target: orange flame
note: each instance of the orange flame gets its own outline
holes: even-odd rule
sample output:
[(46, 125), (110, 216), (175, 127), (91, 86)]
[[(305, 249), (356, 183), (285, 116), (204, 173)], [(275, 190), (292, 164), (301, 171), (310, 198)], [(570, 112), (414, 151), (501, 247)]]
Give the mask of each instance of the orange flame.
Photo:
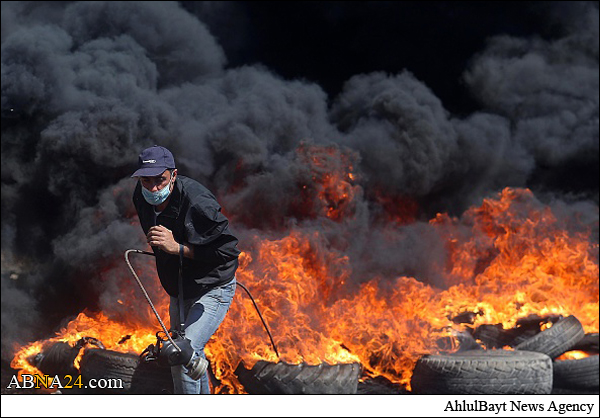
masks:
[[(19, 376), (25, 373), (30, 374), (42, 372), (29, 363), (28, 359), (38, 353), (42, 352), (56, 342), (65, 342), (73, 346), (84, 337), (96, 338), (108, 349), (123, 352), (140, 354), (148, 345), (156, 342), (155, 333), (160, 329), (156, 318), (147, 304), (140, 301), (143, 297), (133, 278), (128, 271), (121, 270), (116, 281), (120, 295), (110, 311), (110, 316), (103, 312), (82, 312), (57, 332), (54, 337), (41, 341), (37, 341), (16, 349), (16, 353), (11, 363), (11, 367), (19, 371)], [(168, 298), (158, 298), (154, 295), (163, 295), (158, 277), (154, 274), (148, 274), (142, 269), (138, 271), (143, 280), (159, 314), (168, 328)], [(79, 369), (79, 363), (88, 346), (87, 344), (80, 352), (74, 363), (75, 367)], [(107, 267), (104, 272), (110, 275), (115, 271)]]
[[(352, 172), (354, 161), (357, 157), (349, 151), (343, 151), (339, 148), (334, 146), (318, 146), (303, 144), (297, 149), (299, 159), (310, 172), (312, 191), (317, 195), (315, 215), (324, 216), (335, 221), (340, 221), (353, 215), (355, 198), (363, 190), (358, 186), (353, 184), (357, 179), (357, 175)], [(309, 210), (311, 205), (307, 203), (306, 197), (302, 202)], [(302, 189), (306, 193), (306, 184)], [(311, 196), (306, 196), (309, 201)]]
[(575, 360), (582, 359), (588, 357), (590, 357), (590, 353), (584, 351), (578, 350), (572, 350), (567, 352), (566, 352), (555, 359), (558, 360)]
[[(444, 272), (449, 286), (444, 290), (434, 288), (409, 277), (391, 279), (373, 278), (358, 289), (346, 284), (350, 273), (348, 259), (323, 245), (319, 234), (305, 235), (296, 229), (279, 241), (260, 241), (253, 258), (247, 253), (238, 277), (258, 294), (279, 345), (283, 360), (309, 362), (359, 360), (371, 375), (382, 375), (393, 381), (408, 385), (415, 361), (423, 354), (439, 351), (437, 341), (443, 337), (453, 338), (452, 330), (459, 327), (448, 318), (465, 311), (482, 313), (475, 317), (473, 325), (502, 323), (506, 329), (514, 327), (518, 319), (533, 314), (577, 315), (588, 333), (598, 330), (598, 266), (589, 254), (594, 247), (584, 235), (567, 233), (559, 228), (549, 208), (538, 208), (530, 191), (505, 189), (496, 200), (487, 199), (481, 207), (472, 209), (465, 214), (466, 224), (471, 226), (471, 232), (462, 237), (458, 236), (458, 221), (441, 214), (430, 225), (446, 230), (451, 261)], [(250, 304), (234, 305), (211, 346), (211, 353), (217, 357), (237, 353), (250, 366), (258, 359), (276, 360)], [(234, 362), (226, 363), (219, 369), (222, 380), (232, 382)], [(542, 328), (552, 326), (547, 322)]]
[[(380, 375), (408, 387), (414, 364), (422, 354), (441, 352), (440, 339), (447, 338), (457, 347), (456, 333), (464, 330), (467, 325), (457, 325), (450, 319), (462, 312), (477, 312), (470, 327), (500, 323), (506, 328), (514, 327), (518, 319), (531, 315), (575, 315), (582, 323), (586, 332), (598, 332), (598, 265), (591, 254), (598, 249), (585, 234), (569, 232), (562, 228), (550, 209), (540, 204), (529, 190), (506, 188), (494, 199), (486, 199), (481, 206), (469, 209), (460, 220), (441, 213), (428, 223), (445, 239), (448, 263), (438, 268), (446, 283), (444, 289), (425, 284), (411, 277), (369, 277), (360, 286), (350, 280), (352, 272), (348, 255), (330, 247), (324, 234), (293, 228), (288, 235), (278, 239), (266, 239), (256, 236), (241, 255), (237, 278), (252, 292), (271, 330), (283, 360), (291, 363), (360, 362), (369, 376)], [(238, 288), (237, 294), (223, 323), (205, 349), (215, 374), (221, 384), (216, 390), (220, 393), (245, 393), (235, 376), (234, 370), (242, 360), (248, 368), (260, 360), (279, 361), (250, 299)], [(103, 313), (91, 315), (82, 313), (52, 340), (75, 341), (84, 336), (99, 338), (109, 349), (138, 352), (154, 341), (155, 322), (145, 321), (144, 325), (109, 320)], [(352, 198), (362, 191), (352, 184), (351, 170), (347, 167), (340, 172), (319, 176), (319, 196), (326, 217), (339, 223), (352, 214)], [(42, 347), (36, 342), (20, 349), (11, 366), (26, 369), (23, 359)], [(138, 299), (139, 295), (119, 298), (127, 305)], [(166, 299), (158, 310), (166, 316)], [(119, 344), (125, 335), (132, 335), (126, 342)], [(153, 286), (161, 286), (155, 276)], [(313, 163), (321, 168), (318, 157)]]

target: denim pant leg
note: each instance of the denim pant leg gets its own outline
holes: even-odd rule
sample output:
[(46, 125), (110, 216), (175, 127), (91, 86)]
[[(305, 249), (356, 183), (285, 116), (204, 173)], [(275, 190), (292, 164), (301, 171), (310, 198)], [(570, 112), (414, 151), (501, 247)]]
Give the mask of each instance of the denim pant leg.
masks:
[[(184, 308), (186, 312), (184, 327), (185, 337), (191, 340), (191, 345), (197, 355), (205, 357), (204, 348), (206, 344), (222, 322), (228, 310), (234, 296), (236, 287), (235, 277), (230, 283), (210, 289), (197, 298), (184, 300)], [(185, 372), (184, 366), (171, 366), (175, 394), (210, 394), (208, 371), (197, 381), (191, 379)], [(171, 327), (179, 323), (178, 299), (171, 297), (170, 306)]]

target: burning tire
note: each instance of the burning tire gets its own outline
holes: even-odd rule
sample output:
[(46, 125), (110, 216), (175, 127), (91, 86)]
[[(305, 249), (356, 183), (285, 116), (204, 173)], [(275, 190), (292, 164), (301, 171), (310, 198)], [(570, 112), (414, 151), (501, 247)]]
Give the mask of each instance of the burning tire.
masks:
[(554, 385), (556, 388), (569, 389), (594, 389), (598, 390), (599, 386), (599, 355), (593, 355), (580, 359), (558, 360), (553, 361), (553, 371)]
[(427, 355), (418, 360), (413, 372), (411, 383), (413, 393), (424, 394), (550, 394), (552, 390), (552, 361), (546, 354), (523, 351), (492, 350), (473, 350), (456, 354), (444, 355)]
[(295, 365), (282, 362), (275, 363), (263, 361), (258, 361), (250, 371), (241, 362), (236, 371), (239, 380), (249, 394), (357, 394), (358, 381), (361, 371), (361, 367), (358, 363), (330, 365), (323, 363), (316, 365), (299, 364)]
[(506, 346), (510, 346), (512, 347), (530, 339), (540, 333), (539, 324), (538, 323), (534, 329), (531, 325), (520, 326), (510, 329), (504, 329), (501, 324), (482, 324), (473, 332), (473, 337), (482, 342), (487, 349), (499, 349)]
[(571, 350), (579, 350), (588, 352), (599, 353), (600, 349), (600, 337), (599, 333), (589, 333), (584, 335), (584, 336)]
[(509, 344), (510, 338), (507, 334), (506, 330), (503, 329), (501, 324), (483, 324), (478, 327), (474, 332), (473, 337), (480, 341), (484, 344), (486, 348), (490, 349), (495, 348), (500, 348), (505, 346)]
[(536, 335), (516, 345), (514, 349), (526, 351), (531, 351), (543, 353), (554, 359), (563, 353), (572, 349), (585, 335), (582, 325), (578, 319), (572, 315), (562, 318), (551, 326), (550, 328), (540, 332)]
[(132, 354), (100, 349), (89, 349), (84, 353), (80, 365), (81, 375), (86, 384), (92, 379), (121, 379), (123, 383), (123, 388), (109, 388), (100, 390), (105, 393), (151, 394), (173, 393), (173, 385), (170, 368), (160, 366), (155, 363), (149, 363), (141, 362), (139, 356)]
[(80, 351), (80, 347), (73, 347), (65, 342), (57, 342), (43, 350), (31, 359), (30, 363), (36, 367), (45, 374), (54, 376), (55, 375), (63, 375), (68, 374), (72, 376), (77, 375), (78, 372), (74, 365), (74, 361)]
[(383, 376), (376, 376), (376, 377), (367, 379), (359, 382), (357, 390), (357, 395), (390, 395), (411, 394), (402, 384), (393, 383)]

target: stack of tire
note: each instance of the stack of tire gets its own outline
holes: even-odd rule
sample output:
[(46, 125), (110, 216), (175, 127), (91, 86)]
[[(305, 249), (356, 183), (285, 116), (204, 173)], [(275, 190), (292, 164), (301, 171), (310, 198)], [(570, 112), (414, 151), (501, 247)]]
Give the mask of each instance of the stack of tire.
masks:
[[(99, 349), (88, 349), (82, 357), (80, 365), (80, 372), (89, 393), (126, 394), (166, 394), (173, 393), (173, 385), (170, 368), (161, 366), (155, 362), (145, 362), (136, 354), (119, 352), (111, 350)], [(105, 387), (91, 388), (91, 380), (95, 382), (105, 382)]]
[[(587, 394), (598, 393), (599, 379), (598, 333), (585, 335), (581, 323), (573, 316), (559, 318), (549, 329), (533, 334), (521, 334), (511, 342), (512, 349), (481, 349), (462, 351), (453, 354), (425, 355), (417, 361), (411, 381), (412, 393), (421, 394)], [(237, 377), (247, 391), (252, 394), (356, 394), (362, 367), (358, 363), (332, 365), (324, 363), (317, 365), (278, 363), (259, 361), (249, 370), (241, 363), (236, 370)], [(153, 363), (145, 363), (136, 355), (101, 349), (87, 349), (81, 361), (80, 371), (84, 381), (88, 382), (92, 379), (120, 379), (124, 384), (123, 388), (111, 388), (98, 390), (103, 393), (122, 393), (151, 394), (172, 393), (172, 382), (170, 370)], [(490, 346), (504, 347), (506, 335), (491, 327), (482, 328)], [(560, 359), (560, 355), (571, 350), (583, 350), (592, 355), (579, 359)], [(397, 390), (387, 388), (389, 394)]]
[[(445, 355), (426, 355), (418, 360), (414, 369), (411, 384), (413, 393), (426, 394), (507, 394), (598, 393), (599, 380), (598, 375), (598, 334), (585, 335), (581, 323), (573, 315), (559, 319), (549, 328), (521, 341), (514, 345), (514, 349), (472, 350)], [(574, 349), (582, 349), (595, 354), (581, 359), (565, 360), (558, 359), (561, 354)]]
[[(362, 369), (358, 363), (332, 365), (324, 363), (318, 365), (278, 363), (260, 361), (249, 370), (241, 362), (236, 370), (239, 380), (250, 394), (355, 394)], [(128, 394), (167, 394), (173, 391), (170, 369), (162, 367), (154, 362), (146, 363), (140, 360), (139, 356), (110, 350), (90, 349), (85, 352), (80, 365), (81, 374), (86, 384), (92, 379), (118, 379), (123, 383), (123, 387), (97, 389), (97, 393)]]
[(575, 359), (555, 359), (553, 363), (553, 372), (554, 384), (553, 393), (558, 394), (599, 394), (599, 333), (591, 333), (584, 336), (571, 350), (576, 350), (585, 352), (592, 355), (583, 358)]

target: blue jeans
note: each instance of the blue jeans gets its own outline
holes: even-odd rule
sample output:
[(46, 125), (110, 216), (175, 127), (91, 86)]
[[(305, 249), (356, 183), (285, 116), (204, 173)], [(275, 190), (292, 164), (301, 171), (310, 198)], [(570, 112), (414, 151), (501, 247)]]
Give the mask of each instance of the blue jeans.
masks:
[[(205, 358), (204, 347), (222, 322), (228, 310), (234, 296), (236, 287), (236, 281), (235, 276), (229, 283), (209, 289), (198, 297), (184, 300), (185, 320), (183, 329), (186, 338), (190, 339), (192, 347), (196, 354)], [(185, 372), (184, 365), (171, 366), (175, 394), (210, 394), (208, 371), (197, 381), (190, 378)], [(171, 297), (169, 309), (171, 328), (178, 329), (179, 320), (178, 298)]]

